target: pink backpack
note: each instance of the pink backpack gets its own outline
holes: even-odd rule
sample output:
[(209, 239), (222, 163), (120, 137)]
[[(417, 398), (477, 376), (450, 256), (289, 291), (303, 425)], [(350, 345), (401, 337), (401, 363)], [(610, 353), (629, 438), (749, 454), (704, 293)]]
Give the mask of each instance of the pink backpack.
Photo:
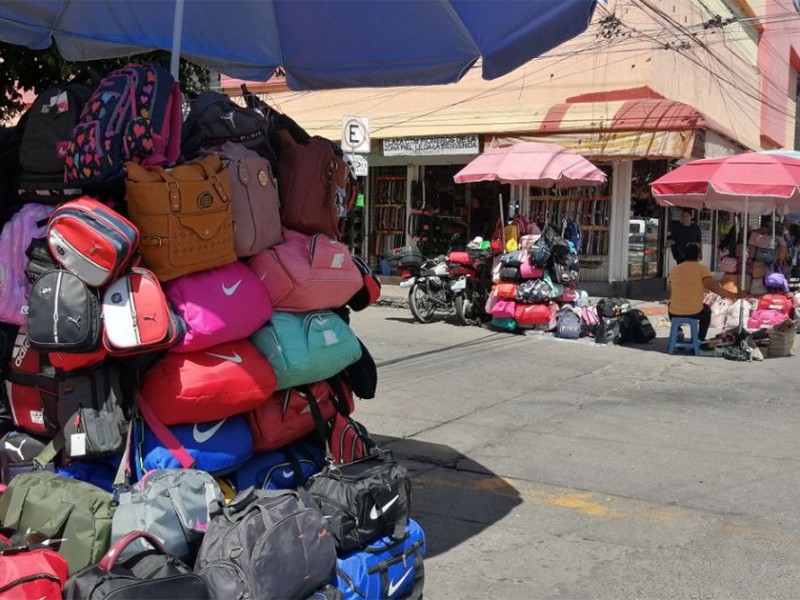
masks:
[(789, 318), (785, 313), (779, 310), (769, 309), (757, 309), (752, 314), (748, 320), (747, 325), (748, 329), (756, 329), (773, 327), (782, 323)]
[(587, 331), (587, 335), (594, 337), (594, 332), (596, 327), (599, 323), (599, 319), (596, 307), (594, 306), (583, 306), (581, 309), (581, 323), (584, 329)]
[(28, 260), (25, 252), (33, 239), (46, 237), (47, 221), (54, 207), (37, 204), (26, 204), (3, 228), (0, 237), (0, 321), (20, 325), (25, 322), (25, 315), (21, 312), (26, 304), (31, 285), (24, 273)]
[(281, 243), (280, 203), (277, 186), (270, 164), (265, 158), (241, 145), (227, 142), (221, 146), (220, 151), (231, 187), (234, 228), (234, 241), (237, 257), (250, 257), (261, 251)]
[(258, 278), (247, 265), (237, 261), (221, 267), (180, 277), (165, 284), (166, 295), (174, 309), (185, 320), (186, 334), (180, 342), (169, 349), (174, 352), (190, 352), (204, 350), (218, 344), (247, 338), (264, 325), (272, 316), (272, 306), (268, 293)]
[(347, 246), (322, 234), (310, 236), (284, 228), (282, 243), (269, 250), (262, 251), (250, 260), (249, 264), (266, 287), (275, 310), (290, 312), (303, 312), (344, 306), (363, 285), (363, 279), (351, 256)]
[(491, 309), (491, 316), (497, 318), (509, 318), (513, 319), (515, 315), (516, 304), (514, 301), (504, 300), (498, 300)]

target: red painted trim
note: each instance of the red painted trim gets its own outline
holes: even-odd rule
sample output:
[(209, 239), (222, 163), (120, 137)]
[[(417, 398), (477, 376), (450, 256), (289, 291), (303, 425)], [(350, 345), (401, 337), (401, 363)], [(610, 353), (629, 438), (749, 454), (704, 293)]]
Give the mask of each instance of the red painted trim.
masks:
[(641, 87), (588, 93), (570, 97), (566, 99), (566, 103), (601, 102), (647, 99), (665, 99), (665, 97), (651, 89), (649, 86), (641, 86)]

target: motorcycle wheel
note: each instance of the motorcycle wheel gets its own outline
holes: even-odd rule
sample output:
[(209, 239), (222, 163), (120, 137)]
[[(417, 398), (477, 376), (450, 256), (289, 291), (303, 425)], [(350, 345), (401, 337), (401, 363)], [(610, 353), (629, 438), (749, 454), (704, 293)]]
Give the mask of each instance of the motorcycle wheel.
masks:
[(473, 315), (474, 310), (473, 301), (460, 294), (454, 298), (456, 316), (460, 324), (466, 326), (479, 324), (479, 320), (475, 319)]
[(410, 289), (408, 299), (409, 303), (409, 307), (414, 318), (421, 323), (430, 323), (434, 315), (436, 309), (434, 303), (428, 296), (426, 291), (422, 287), (415, 283)]

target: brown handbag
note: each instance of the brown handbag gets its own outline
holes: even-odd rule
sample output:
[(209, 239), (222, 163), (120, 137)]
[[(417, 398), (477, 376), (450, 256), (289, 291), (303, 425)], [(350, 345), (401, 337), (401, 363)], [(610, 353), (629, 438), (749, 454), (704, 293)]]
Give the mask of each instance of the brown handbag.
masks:
[(341, 155), (335, 152), (334, 146), (329, 140), (318, 137), (311, 138), (306, 144), (298, 144), (287, 130), (280, 130), (281, 148), (278, 176), (278, 187), (281, 203), (281, 222), (284, 227), (310, 235), (321, 233), (336, 239), (342, 234), (343, 215), (352, 208), (355, 188), (351, 185), (348, 165)]
[(126, 163), (127, 177), (127, 199), (129, 216), (140, 232), (140, 252), (145, 263), (161, 281), (168, 281), (180, 276), (221, 266), (237, 260), (234, 243), (230, 185), (218, 154), (211, 154), (168, 170), (161, 167), (148, 169), (134, 163)]

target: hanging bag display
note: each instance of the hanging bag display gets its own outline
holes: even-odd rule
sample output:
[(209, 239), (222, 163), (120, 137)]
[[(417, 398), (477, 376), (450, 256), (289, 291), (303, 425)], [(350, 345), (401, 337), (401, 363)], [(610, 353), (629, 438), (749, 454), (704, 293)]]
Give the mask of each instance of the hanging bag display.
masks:
[[(201, 578), (193, 573), (189, 567), (170, 555), (157, 537), (149, 533), (141, 531), (132, 531), (114, 543), (99, 563), (74, 574), (65, 584), (64, 600), (111, 600), (133, 598), (168, 598), (172, 600), (208, 600), (210, 596), (207, 587)], [(132, 555), (126, 552), (132, 543), (137, 541), (145, 542), (148, 547)]]
[(100, 344), (102, 332), (102, 322), (99, 298), (96, 290), (90, 288), (74, 274), (64, 270), (52, 270), (41, 276), (32, 287), (28, 302), (27, 331), (31, 347), (39, 350), (83, 353), (95, 350)]
[(158, 281), (153, 273), (145, 269), (137, 268), (130, 273), (116, 280), (104, 293), (102, 307), (104, 323), (104, 345), (110, 354), (120, 356), (145, 353), (166, 349), (175, 344), (183, 335), (183, 323), (175, 317)]
[(336, 543), (337, 551), (344, 552), (363, 547), (379, 537), (389, 535), (397, 539), (405, 538), (411, 499), (411, 483), (407, 470), (395, 460), (391, 451), (377, 451), (362, 459), (342, 465), (329, 465), (309, 480), (306, 487), (317, 502), (330, 527), (330, 532)]
[(290, 230), (284, 230), (283, 243), (260, 253), (250, 261), (249, 265), (259, 277), (267, 289), (275, 310), (290, 312), (303, 312), (344, 306), (364, 285), (362, 275), (354, 263), (347, 246), (324, 235), (309, 236)]
[(140, 251), (145, 263), (161, 281), (167, 281), (183, 275), (224, 265), (235, 261), (230, 185), (218, 154), (211, 154), (168, 170), (161, 167), (147, 169), (134, 163), (127, 164), (127, 179), (126, 184), (128, 208), (131, 221), (138, 227), (141, 236)]
[(345, 600), (362, 600), (366, 598), (377, 600), (387, 600), (391, 598), (401, 598), (409, 600), (419, 600), (423, 597), (424, 577), (424, 557), (426, 553), (426, 543), (423, 530), (416, 521), (409, 518), (406, 535), (402, 540), (397, 540), (390, 536), (385, 536), (373, 541), (363, 549), (353, 551), (338, 557), (336, 571), (336, 587), (343, 591)]
[(135, 226), (119, 214), (101, 203), (87, 196), (67, 203), (57, 208), (50, 218), (48, 226), (48, 243), (53, 256), (65, 268), (77, 276), (86, 284), (93, 287), (101, 287), (116, 279), (128, 266), (138, 246), (139, 233)]

